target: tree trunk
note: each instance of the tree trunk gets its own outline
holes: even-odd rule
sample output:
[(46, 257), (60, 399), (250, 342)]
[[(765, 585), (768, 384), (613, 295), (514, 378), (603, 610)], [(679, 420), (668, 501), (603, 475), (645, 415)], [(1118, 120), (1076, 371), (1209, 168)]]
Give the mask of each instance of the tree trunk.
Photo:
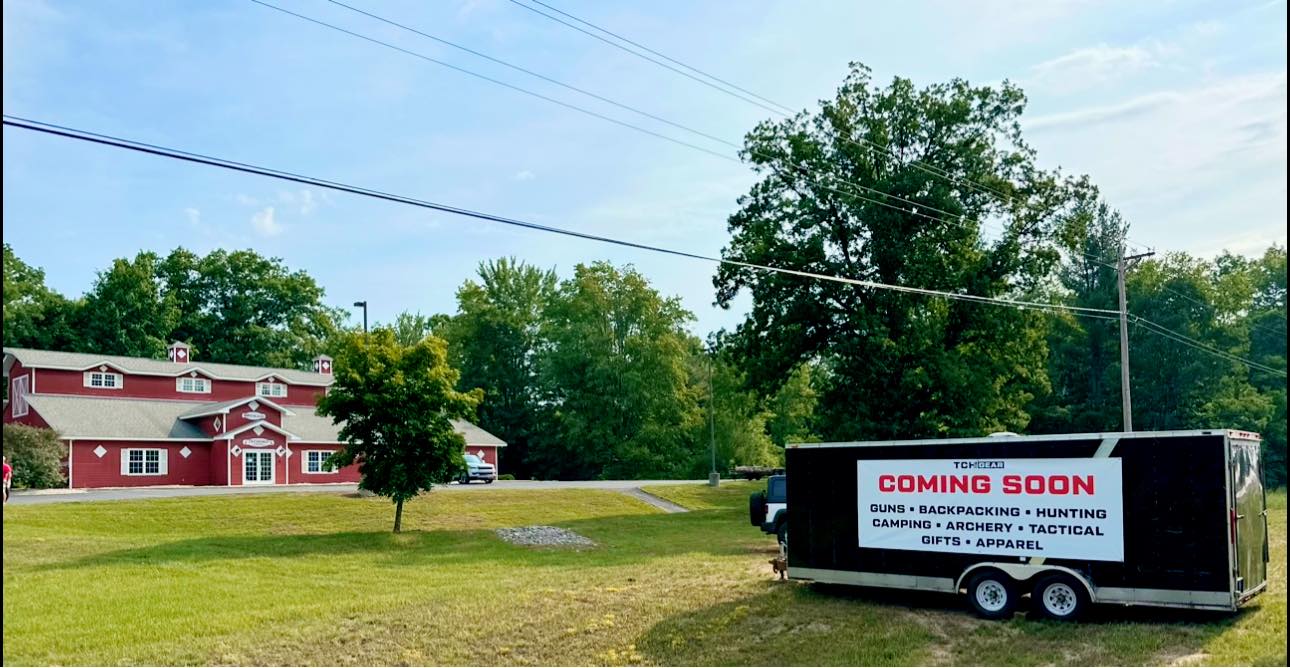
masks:
[(401, 499), (396, 502), (396, 512), (393, 529), (395, 533), (401, 532), (401, 523), (403, 508), (403, 500)]

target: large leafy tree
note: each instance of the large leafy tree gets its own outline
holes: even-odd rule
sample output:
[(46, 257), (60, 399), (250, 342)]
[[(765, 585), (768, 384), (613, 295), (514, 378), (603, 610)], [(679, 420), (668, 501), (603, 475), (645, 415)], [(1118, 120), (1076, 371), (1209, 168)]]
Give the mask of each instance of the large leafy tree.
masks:
[(28, 264), (16, 255), (10, 244), (3, 244), (3, 341), (5, 346), (57, 350), (74, 350), (78, 341), (73, 321), (80, 304), (65, 298), (45, 285), (45, 275), (42, 269)]
[(335, 356), (335, 383), (318, 402), (318, 412), (341, 425), (340, 437), (345, 447), (331, 458), (334, 465), (346, 466), (357, 462), (362, 476), (360, 487), (391, 499), (396, 505), (393, 531), (401, 531), (404, 502), (453, 477), (462, 467), (463, 437), (453, 429), (451, 419), (472, 419), (483, 391), (460, 392), (456, 389), (460, 374), (448, 364), (446, 343), (437, 337), (426, 337), (411, 346), (399, 345), (392, 330), (381, 328), (369, 334), (349, 334)]
[(306, 272), (289, 270), (281, 259), (264, 257), (251, 250), (226, 251), (219, 248), (203, 257), (179, 247), (159, 264), (157, 273), (164, 287), (163, 293), (177, 307), (178, 319), (170, 336), (191, 343), (198, 359), (227, 363), (304, 368), (317, 353), (324, 352), (324, 343), (345, 317), (345, 312), (323, 305), (324, 290)]
[[(1048, 238), (1070, 212), (1068, 184), (1034, 166), (1034, 153), (1023, 141), (1019, 121), (1025, 98), (1015, 86), (973, 87), (960, 79), (919, 89), (898, 78), (885, 89), (871, 85), (868, 69), (856, 64), (833, 99), (822, 102), (819, 112), (761, 124), (747, 135), (742, 155), (761, 176), (727, 222), (732, 238), (722, 257), (745, 265), (723, 264), (714, 280), (719, 305), (729, 305), (742, 289), (752, 293), (752, 310), (734, 337), (752, 381), (769, 394), (803, 362), (819, 361), (831, 370), (819, 398), (821, 436), (840, 438), (976, 435), (999, 429), (1019, 430), (1028, 423), (1027, 403), (1048, 388), (1043, 367), (1045, 314), (757, 271), (751, 264), (990, 297), (1021, 296), (1039, 288), (1058, 258)], [(986, 223), (1001, 228), (990, 237), (983, 233)]]
[(768, 415), (767, 432), (774, 444), (782, 448), (790, 443), (814, 442), (820, 440), (816, 432), (816, 410), (819, 395), (817, 387), (822, 372), (817, 365), (806, 363), (794, 369), (780, 387), (766, 399)]
[(768, 433), (767, 421), (771, 416), (754, 390), (748, 387), (744, 373), (740, 371), (731, 357), (718, 350), (706, 352), (701, 349), (697, 340), (692, 340), (694, 352), (691, 357), (691, 385), (700, 393), (699, 400), (703, 410), (703, 420), (696, 424), (697, 431), (691, 438), (698, 452), (708, 452), (708, 457), (699, 457), (690, 470), (681, 473), (689, 477), (706, 477), (715, 461), (716, 471), (727, 472), (739, 465), (764, 466), (782, 462), (782, 451), (774, 446)]
[[(1056, 313), (1050, 316), (1048, 370), (1052, 393), (1040, 398), (1032, 408), (1033, 420), (1028, 429), (1032, 433), (1058, 433), (1116, 431), (1121, 428), (1119, 333), (1117, 321), (1099, 317), (1077, 317), (1068, 313)], [(1068, 256), (1057, 271), (1057, 281), (1065, 292), (1064, 301), (1072, 306), (1107, 310), (1119, 309), (1116, 264), (1128, 226), (1119, 213), (1099, 198), (1096, 190), (1090, 188), (1079, 193), (1073, 213), (1065, 230)]]
[[(1250, 355), (1256, 362), (1275, 369), (1285, 370), (1287, 366), (1287, 252), (1285, 246), (1272, 246), (1251, 267), (1252, 281), (1255, 291), (1248, 317), (1251, 338)], [(1263, 432), (1265, 457), (1264, 468), (1267, 481), (1276, 486), (1285, 486), (1287, 478), (1287, 383), (1284, 377), (1259, 371), (1251, 371), (1251, 383), (1272, 403), (1272, 414)]]
[(537, 432), (540, 394), (538, 365), (541, 343), (541, 326), (548, 306), (556, 291), (556, 278), (553, 271), (541, 269), (507, 258), (480, 263), (477, 281), (468, 280), (457, 290), (458, 314), (433, 325), (436, 333), (449, 341), (451, 361), (461, 370), (463, 385), (485, 389), (485, 398), (479, 409), (480, 426), (507, 441), (506, 456), (508, 469), (522, 477), (532, 472), (529, 457), (530, 443)]
[(433, 318), (419, 313), (412, 313), (405, 311), (397, 315), (394, 321), (389, 327), (393, 332), (398, 343), (403, 346), (412, 346), (431, 334)]
[(154, 252), (141, 252), (133, 260), (116, 259), (108, 270), (100, 272), (78, 315), (78, 331), (85, 350), (99, 353), (143, 357), (162, 357), (179, 315), (174, 298), (163, 290), (157, 271), (160, 259)]
[[(1129, 343), (1135, 429), (1146, 430), (1221, 427), (1261, 430), (1271, 415), (1271, 403), (1250, 385), (1249, 370), (1242, 364), (1155, 333), (1149, 326), (1139, 325), (1131, 329)], [(1130, 273), (1126, 282), (1130, 312), (1199, 343), (1243, 357), (1249, 357), (1249, 334), (1243, 312), (1252, 297), (1247, 273), (1229, 257), (1225, 262), (1210, 263), (1181, 253), (1172, 253), (1143, 263)]]
[(562, 283), (541, 325), (545, 349), (541, 355), (543, 429), (532, 454), (540, 473), (570, 478), (614, 478), (675, 477), (693, 470), (695, 461), (703, 461), (707, 442), (696, 443), (694, 437), (704, 418), (695, 387), (690, 383), (692, 342), (682, 327), (693, 317), (674, 298), (664, 298), (633, 268), (619, 269), (605, 262), (576, 266), (574, 276)]

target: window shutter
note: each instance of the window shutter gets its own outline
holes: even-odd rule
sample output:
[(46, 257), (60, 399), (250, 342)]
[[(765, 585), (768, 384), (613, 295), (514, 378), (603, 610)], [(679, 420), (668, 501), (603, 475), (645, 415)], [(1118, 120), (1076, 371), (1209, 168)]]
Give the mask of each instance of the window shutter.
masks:
[(159, 453), (159, 461), (158, 465), (159, 474), (166, 475), (168, 471), (168, 449), (161, 449)]
[(122, 449), (120, 452), (120, 458), (121, 474), (126, 476), (129, 472), (129, 458), (131, 450), (129, 449)]
[(301, 474), (308, 474), (308, 467), (309, 451), (299, 451), (301, 466)]

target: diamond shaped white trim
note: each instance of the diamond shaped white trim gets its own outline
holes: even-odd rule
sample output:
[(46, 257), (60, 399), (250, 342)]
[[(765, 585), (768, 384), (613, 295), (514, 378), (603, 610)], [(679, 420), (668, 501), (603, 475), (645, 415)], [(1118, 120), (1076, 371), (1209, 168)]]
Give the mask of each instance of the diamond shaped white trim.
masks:
[(263, 434), (264, 430), (261, 426), (255, 426), (252, 431), (258, 436)]
[(101, 445), (99, 445), (92, 451), (97, 457), (101, 458), (106, 455), (108, 451)]
[(192, 451), (185, 445), (179, 452), (182, 457), (186, 459), (191, 455)]
[(230, 451), (233, 456), (239, 456), (241, 453), (241, 448), (238, 446), (233, 446), (233, 447)]
[(259, 406), (258, 402), (254, 401), (253, 401), (248, 404), (248, 406), (252, 411), (257, 410)]
[(278, 456), (282, 456), (286, 454), (287, 451), (285, 447), (279, 446), (275, 451)]

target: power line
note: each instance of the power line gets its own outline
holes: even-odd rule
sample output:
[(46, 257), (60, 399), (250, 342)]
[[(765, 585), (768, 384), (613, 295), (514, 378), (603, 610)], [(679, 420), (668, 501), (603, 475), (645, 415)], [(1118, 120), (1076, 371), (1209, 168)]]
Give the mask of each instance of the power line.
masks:
[[(1068, 313), (1074, 316), (1113, 320), (1118, 318), (1118, 311), (1050, 303), (987, 297), (875, 282), (732, 260), (550, 226), (304, 175), (116, 137), (5, 114), (3, 125), (60, 137), (239, 172), (283, 180), (512, 226), (657, 253), (756, 270), (885, 290), (1053, 313)], [(1134, 322), (1146, 325), (1156, 333), (1252, 368), (1283, 377), (1286, 373), (1209, 346), (1141, 317), (1133, 316)]]
[[(738, 158), (711, 150), (680, 140), (517, 86), (478, 73), (372, 37), (259, 0), (249, 0), (254, 3), (299, 19), (397, 51), (570, 109), (732, 162), (741, 163)], [(637, 114), (655, 120), (736, 149), (741, 148), (738, 144), (555, 79), (377, 15), (334, 0), (328, 0), (334, 4), (371, 18), (447, 45)], [(965, 220), (965, 216), (857, 183), (851, 180), (834, 176), (836, 180), (853, 188), (909, 205), (905, 207), (846, 191), (823, 183), (818, 179), (811, 179), (813, 183), (828, 191), (940, 223), (956, 225), (972, 231), (977, 230)], [(789, 163), (791, 169), (809, 176), (814, 170), (804, 166)], [(751, 149), (752, 154), (772, 161), (773, 156)], [(948, 219), (925, 213), (924, 210), (943, 214)], [(985, 222), (976, 221), (981, 228), (985, 228)], [(1006, 230), (1000, 227), (998, 232), (1006, 234)]]
[(1270, 367), (1208, 345), (1179, 333), (1140, 316), (1130, 315), (1134, 322), (1146, 326), (1149, 331), (1183, 344), (1247, 366), (1250, 368), (1281, 377), (1287, 377), (1287, 372)]
[[(786, 118), (793, 112), (792, 108), (734, 84), (615, 32), (555, 7), (541, 0), (527, 0), (533, 3), (641, 50), (670, 62), (784, 110), (771, 109), (707, 82), (699, 82), (732, 96), (753, 104)], [(513, 4), (560, 24), (594, 38), (615, 48), (698, 81), (698, 79), (623, 45), (581, 28), (517, 0), (508, 0)], [(918, 160), (910, 161), (910, 166), (955, 184), (969, 187), (992, 195), (1004, 203), (1011, 202), (1011, 196), (972, 179), (957, 177), (938, 167)], [(862, 137), (857, 140), (849, 137), (840, 137), (846, 142), (859, 146), (858, 141), (891, 157), (896, 158), (890, 146)], [(1152, 246), (1138, 242), (1140, 246), (1147, 248)], [(1136, 241), (1125, 236), (1126, 241)]]
[[(795, 111), (787, 106), (778, 103), (709, 73), (682, 62), (625, 37), (601, 27), (590, 23), (580, 18), (538, 0), (530, 0), (535, 4), (539, 5), (589, 27), (609, 35), (617, 39), (714, 81), (777, 107), (788, 113), (792, 113)], [(524, 8), (523, 4), (515, 2)]]
[[(721, 87), (645, 55), (627, 48), (617, 43), (532, 7), (513, 0), (509, 0), (514, 4), (609, 45), (632, 54), (647, 61), (693, 80), (703, 85), (761, 108), (772, 113), (782, 116), (787, 116), (784, 112), (741, 94)], [(771, 102), (777, 106), (788, 109), (788, 107)]]
[(424, 208), (466, 217), (571, 237), (686, 258), (762, 271), (871, 288), (1025, 309), (1070, 313), (1079, 316), (1112, 318), (1118, 313), (1112, 310), (984, 296), (897, 285), (732, 260), (571, 230), (463, 208), (300, 174), (122, 138), (5, 114), (4, 125), (75, 140), (234, 171), (262, 176)]
[[(754, 105), (784, 118), (789, 118), (791, 114), (772, 108), (731, 91), (723, 89), (631, 49), (516, 0), (508, 0), (514, 4), (534, 13), (650, 62), (692, 79), (726, 94)], [(956, 177), (941, 169), (918, 160), (911, 160), (910, 166), (955, 184), (991, 194), (1004, 203), (1012, 201), (1010, 196), (986, 185), (967, 179)], [(890, 146), (862, 137), (855, 139), (841, 136), (842, 140), (861, 148), (869, 148), (878, 150), (894, 159), (898, 159)], [(636, 45), (636, 43), (606, 29), (541, 2), (537, 3), (590, 27), (628, 43)], [(699, 69), (645, 47), (637, 45), (641, 48), (666, 58), (696, 72), (703, 72)], [(776, 107), (792, 110), (789, 106), (770, 100)]]
[(569, 103), (481, 74), (387, 42), (351, 31), (341, 27), (258, 0), (248, 0), (254, 3), (273, 10), (395, 50), (420, 59), (437, 64), (472, 77), (544, 100), (548, 102), (592, 116), (611, 123), (726, 160), (740, 162), (736, 158), (660, 133)]

